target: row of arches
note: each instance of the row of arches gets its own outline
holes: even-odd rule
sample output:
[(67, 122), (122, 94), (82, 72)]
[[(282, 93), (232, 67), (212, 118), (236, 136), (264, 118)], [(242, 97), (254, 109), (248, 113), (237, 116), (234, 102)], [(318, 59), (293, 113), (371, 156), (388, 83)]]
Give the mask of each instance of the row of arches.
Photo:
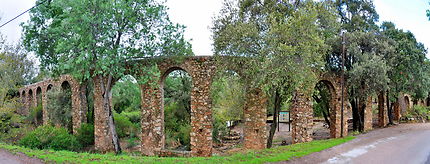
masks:
[[(212, 82), (216, 75), (217, 68), (222, 66), (218, 65), (212, 57), (190, 57), (179, 62), (169, 59), (160, 60), (157, 64), (160, 73), (159, 77), (156, 77), (155, 85), (139, 85), (140, 90), (141, 132), (140, 136), (141, 140), (141, 153), (147, 155), (156, 155), (165, 151), (165, 107), (164, 100), (165, 96), (164, 83), (169, 74), (175, 71), (182, 71), (187, 73), (191, 79), (190, 100), (190, 145), (191, 151), (189, 152), (191, 156), (211, 156), (213, 144), (212, 137), (213, 126), (212, 122), (213, 118), (211, 91)], [(262, 149), (266, 147), (267, 135), (267, 110), (268, 98), (261, 89), (247, 87), (245, 93), (245, 100), (243, 109), (244, 130), (243, 128), (244, 135), (243, 144), (245, 149)], [(39, 86), (42, 99), (42, 103), (50, 103), (43, 100), (48, 87), (54, 88), (69, 84), (72, 92), (73, 129), (77, 129), (86, 119), (86, 113), (87, 109), (85, 93), (85, 87), (78, 83), (69, 76), (65, 75), (56, 80), (48, 80), (28, 86), (20, 91), (22, 99), (28, 104), (34, 104), (34, 98), (29, 98), (36, 96), (33, 92), (37, 92)], [(311, 131), (313, 123), (313, 113), (311, 95), (305, 95), (297, 92), (291, 108), (292, 121), (292, 133), (293, 143), (304, 142), (312, 140)], [(340, 81), (335, 75), (322, 75), (320, 83), (325, 84), (330, 93), (330, 133), (331, 137), (340, 137), (342, 133), (347, 133), (347, 128), (341, 129), (341, 123), (346, 124), (346, 117), (342, 121), (340, 111), (341, 107), (340, 98), (341, 94), (340, 87)], [(104, 116), (109, 115), (104, 111), (96, 108), (94, 109), (95, 143), (96, 149), (103, 151), (109, 151), (112, 147), (106, 131), (107, 120)], [(99, 96), (101, 95), (96, 88), (93, 96)], [(139, 72), (131, 76), (139, 78)], [(94, 99), (95, 106), (101, 103)], [(240, 72), (232, 70), (235, 72), (240, 76)], [(44, 117), (44, 122), (49, 118)]]

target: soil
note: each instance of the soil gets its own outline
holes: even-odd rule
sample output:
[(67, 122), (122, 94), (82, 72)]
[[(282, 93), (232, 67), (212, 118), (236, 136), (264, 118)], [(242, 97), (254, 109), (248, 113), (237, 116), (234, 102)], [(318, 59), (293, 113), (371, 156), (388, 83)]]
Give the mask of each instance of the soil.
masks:
[[(214, 146), (213, 153), (217, 155), (223, 156), (232, 154), (234, 153), (247, 151), (241, 147), (243, 136), (243, 123), (231, 128), (232, 133), (240, 136), (239, 139), (233, 140), (224, 140)], [(288, 145), (292, 143), (291, 131), (289, 131), (289, 123), (279, 123), (279, 132), (277, 128), (274, 137), (273, 142), (273, 146)], [(313, 139), (316, 140), (328, 139), (330, 136), (329, 129), (327, 125), (325, 125), (324, 121), (319, 120), (315, 120), (313, 128)], [(269, 134), (270, 124), (269, 122), (267, 125), (267, 135)]]

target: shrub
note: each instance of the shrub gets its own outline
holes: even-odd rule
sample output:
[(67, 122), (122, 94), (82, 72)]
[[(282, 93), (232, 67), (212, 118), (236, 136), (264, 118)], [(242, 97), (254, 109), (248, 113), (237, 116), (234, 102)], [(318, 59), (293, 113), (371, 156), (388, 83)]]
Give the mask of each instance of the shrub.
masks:
[(94, 137), (94, 126), (95, 125), (91, 124), (83, 123), (79, 129), (77, 129), (77, 131), (76, 138), (81, 145), (83, 146), (94, 145), (95, 138)]
[(42, 124), (43, 122), (43, 112), (42, 108), (43, 108), (41, 104), (38, 105), (38, 106), (30, 108), (30, 112), (26, 119), (27, 121), (28, 122), (32, 124), (37, 126)]
[(136, 111), (128, 112), (124, 111), (120, 113), (122, 115), (128, 118), (132, 123), (136, 124), (140, 124), (141, 117), (141, 113), (140, 111)]
[(134, 124), (126, 117), (120, 114), (116, 113), (114, 113), (114, 118), (116, 130), (117, 133), (120, 138), (127, 137), (134, 133), (135, 135), (135, 129), (136, 129)]
[(81, 146), (79, 142), (77, 141), (76, 137), (68, 133), (67, 129), (63, 128), (59, 128), (48, 125), (44, 125), (37, 128), (33, 131), (24, 136), (19, 142), (19, 146), (20, 145), (31, 148), (42, 149), (65, 150), (69, 150), (74, 151), (78, 150)]
[(61, 125), (62, 127), (66, 127), (70, 132), (72, 128), (72, 122), (71, 124), (72, 119), (71, 104), (71, 91), (67, 89), (63, 90), (59, 89), (52, 89), (47, 92), (47, 95), (48, 101), (47, 108), (48, 114), (51, 122), (55, 125)]

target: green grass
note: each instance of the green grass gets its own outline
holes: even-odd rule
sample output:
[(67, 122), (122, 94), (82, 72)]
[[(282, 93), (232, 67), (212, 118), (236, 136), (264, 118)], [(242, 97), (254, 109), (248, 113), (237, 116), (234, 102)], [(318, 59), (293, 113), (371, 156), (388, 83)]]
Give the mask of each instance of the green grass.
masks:
[(197, 163), (201, 164), (222, 163), (259, 163), (283, 161), (290, 160), (290, 159), (300, 157), (332, 147), (354, 139), (356, 137), (350, 136), (338, 139), (321, 140), (285, 146), (262, 150), (253, 151), (249, 151), (245, 153), (239, 153), (228, 156), (200, 157), (185, 158), (173, 157), (150, 157), (127, 155), (101, 154), (79, 153), (67, 151), (39, 150), (35, 150), (27, 148), (0, 143), (0, 148), (6, 149), (14, 153), (21, 152), (31, 157), (39, 158), (49, 163), (170, 163), (174, 164), (185, 163)]

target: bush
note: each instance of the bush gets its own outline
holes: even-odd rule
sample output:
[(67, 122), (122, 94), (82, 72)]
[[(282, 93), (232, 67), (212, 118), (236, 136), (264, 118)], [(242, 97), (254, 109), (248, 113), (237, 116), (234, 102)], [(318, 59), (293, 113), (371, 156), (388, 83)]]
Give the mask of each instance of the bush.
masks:
[(62, 89), (52, 89), (47, 92), (47, 98), (49, 103), (47, 105), (48, 116), (49, 116), (51, 122), (55, 125), (62, 125), (60, 126), (67, 128), (70, 132), (72, 129), (72, 114), (71, 109), (72, 111), (71, 103), (72, 105), (71, 98), (71, 91), (68, 89), (60, 90)]
[(94, 126), (93, 124), (89, 124), (83, 123), (79, 129), (77, 129), (77, 131), (76, 138), (81, 145), (83, 146), (94, 145), (95, 138), (94, 137)]
[(68, 130), (64, 128), (59, 128), (48, 125), (44, 125), (37, 128), (33, 131), (26, 135), (19, 141), (19, 145), (20, 145), (31, 148), (42, 149), (65, 150), (76, 151), (81, 148), (81, 144), (77, 141), (76, 137), (68, 133)]
[(34, 125), (39, 126), (37, 125), (42, 125), (43, 123), (43, 112), (42, 108), (43, 108), (41, 104), (38, 105), (38, 106), (30, 108), (30, 112), (26, 119), (27, 121), (28, 122)]
[(136, 132), (135, 130), (137, 129), (133, 123), (126, 117), (125, 116), (114, 112), (114, 119), (115, 123), (116, 131), (118, 135), (118, 137), (122, 138), (124, 137), (128, 137), (131, 135), (135, 134)]
[(128, 118), (132, 123), (136, 124), (140, 124), (141, 118), (141, 113), (140, 111), (136, 111), (128, 112), (124, 111), (120, 113), (122, 115)]

